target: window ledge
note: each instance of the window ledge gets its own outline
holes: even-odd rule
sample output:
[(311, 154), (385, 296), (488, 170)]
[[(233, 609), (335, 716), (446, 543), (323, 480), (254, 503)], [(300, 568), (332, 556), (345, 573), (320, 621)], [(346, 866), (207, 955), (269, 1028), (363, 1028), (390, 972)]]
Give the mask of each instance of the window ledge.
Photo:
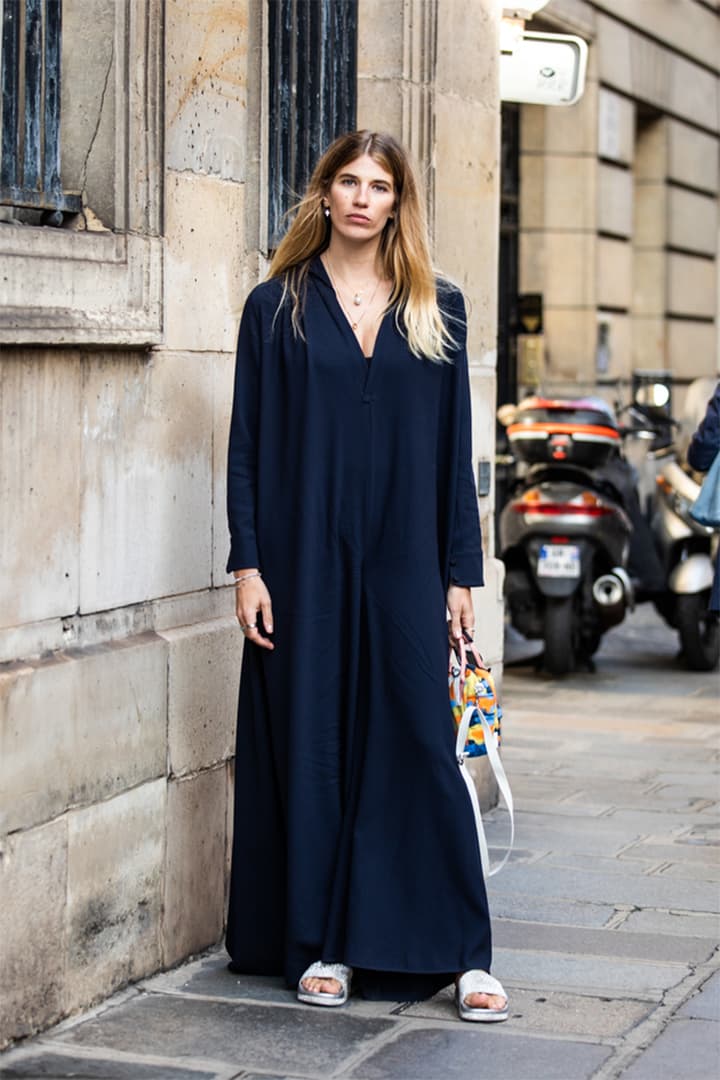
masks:
[(71, 232), (40, 227), (0, 225), (0, 345), (68, 345), (130, 347), (152, 346), (162, 342), (162, 282), (163, 248), (161, 238), (134, 234)]

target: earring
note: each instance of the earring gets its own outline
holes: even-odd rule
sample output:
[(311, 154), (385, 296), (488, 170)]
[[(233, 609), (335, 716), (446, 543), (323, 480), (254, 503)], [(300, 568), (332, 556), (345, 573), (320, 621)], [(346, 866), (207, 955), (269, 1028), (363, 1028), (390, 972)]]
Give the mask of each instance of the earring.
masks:
[(323, 211), (326, 219), (330, 218), (330, 208), (327, 206), (325, 206)]

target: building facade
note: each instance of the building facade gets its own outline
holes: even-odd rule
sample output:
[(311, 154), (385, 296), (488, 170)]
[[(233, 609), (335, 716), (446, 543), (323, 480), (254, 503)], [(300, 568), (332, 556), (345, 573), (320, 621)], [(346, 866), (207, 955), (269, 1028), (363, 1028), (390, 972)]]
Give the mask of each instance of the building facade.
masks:
[[(499, 5), (493, 0), (66, 0), (2, 0), (3, 155), (0, 170), (0, 1046), (103, 998), (124, 983), (175, 963), (221, 938), (227, 885), (236, 699), (242, 643), (227, 582), (224, 471), (237, 324), (244, 297), (265, 272), (278, 212), (302, 175), (294, 156), (350, 122), (398, 135), (414, 152), (427, 187), (437, 264), (465, 289), (469, 303), (476, 464), (493, 461), (494, 437), (500, 119), (497, 87)], [(488, 546), (488, 583), (477, 598), (481, 644), (489, 659), (500, 661), (502, 649), (502, 574), (492, 555), (492, 495), (483, 483), (479, 503)], [(330, 90), (317, 117), (315, 86)]]
[[(504, 107), (504, 253), (501, 286), (506, 295), (501, 310), (499, 382), (506, 400), (538, 383), (549, 392), (583, 392), (598, 387), (610, 396), (627, 395), (634, 371), (668, 372), (673, 380), (673, 409), (681, 414), (687, 385), (700, 376), (717, 377), (719, 363), (718, 308), (718, 252), (720, 5), (713, 0), (550, 0), (527, 28), (577, 34), (589, 45), (587, 85), (580, 103), (566, 109), (523, 105)], [(532, 336), (526, 338), (516, 298), (539, 293), (543, 302), (544, 364), (533, 368)]]

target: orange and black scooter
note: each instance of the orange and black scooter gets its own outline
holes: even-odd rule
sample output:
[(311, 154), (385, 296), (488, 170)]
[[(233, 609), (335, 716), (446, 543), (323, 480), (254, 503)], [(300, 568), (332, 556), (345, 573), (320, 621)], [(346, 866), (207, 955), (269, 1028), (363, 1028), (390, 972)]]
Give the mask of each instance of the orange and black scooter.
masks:
[(609, 462), (621, 459), (622, 432), (611, 408), (599, 398), (562, 399), (531, 397), (512, 407), (504, 406), (500, 414), (518, 470), (517, 481), (500, 516), (499, 531), (502, 557), (506, 567), (505, 592), (512, 625), (527, 638), (544, 640), (544, 668), (553, 675), (562, 675), (580, 666), (589, 666), (605, 630), (621, 621), (634, 603), (634, 588), (628, 569), (633, 526), (619, 489), (602, 476)]

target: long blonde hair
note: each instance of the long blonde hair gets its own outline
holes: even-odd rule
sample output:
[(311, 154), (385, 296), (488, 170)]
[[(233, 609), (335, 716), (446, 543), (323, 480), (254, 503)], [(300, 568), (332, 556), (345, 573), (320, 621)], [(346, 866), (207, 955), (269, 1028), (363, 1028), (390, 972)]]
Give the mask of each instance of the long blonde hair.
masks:
[(303, 197), (293, 210), (292, 223), (273, 256), (269, 270), (269, 278), (282, 277), (284, 286), (281, 303), (292, 302), (292, 324), (296, 333), (302, 335), (301, 323), (309, 262), (329, 246), (332, 225), (324, 213), (323, 202), (336, 175), (357, 157), (367, 154), (392, 176), (396, 201), (394, 212), (381, 233), (379, 249), (383, 275), (394, 283), (387, 307), (396, 307), (396, 322), (415, 356), (447, 360), (447, 351), (456, 344), (441, 314), (437, 298), (437, 284), (431, 263), (424, 209), (416, 177), (407, 152), (391, 135), (362, 130), (343, 135), (334, 141), (319, 160)]

